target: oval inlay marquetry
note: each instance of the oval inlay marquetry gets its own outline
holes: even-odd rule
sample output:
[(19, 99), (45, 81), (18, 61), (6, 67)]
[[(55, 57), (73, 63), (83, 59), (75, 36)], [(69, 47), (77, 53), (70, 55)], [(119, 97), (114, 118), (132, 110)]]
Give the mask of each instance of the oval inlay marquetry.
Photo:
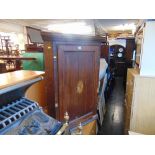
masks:
[(77, 85), (77, 93), (80, 94), (84, 91), (83, 90), (84, 84), (83, 86), (83, 81), (79, 81)]

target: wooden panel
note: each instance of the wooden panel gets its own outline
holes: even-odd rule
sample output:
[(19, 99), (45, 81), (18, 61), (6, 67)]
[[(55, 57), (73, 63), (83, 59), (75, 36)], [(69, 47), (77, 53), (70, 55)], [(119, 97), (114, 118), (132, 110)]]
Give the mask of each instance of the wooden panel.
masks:
[(126, 52), (125, 56), (127, 61), (130, 61), (131, 60), (133, 56), (133, 52), (135, 49), (135, 39), (127, 39), (126, 42)]
[(105, 36), (102, 37), (98, 36), (82, 35), (75, 34), (77, 35), (71, 34), (67, 34), (57, 33), (41, 32), (42, 37), (44, 41), (60, 41), (71, 42), (69, 43), (74, 42), (79, 43), (79, 41), (81, 45), (82, 42), (87, 43), (96, 43), (94, 42), (99, 43), (106, 43), (107, 41), (107, 37)]
[(73, 120), (69, 122), (69, 127), (72, 134), (75, 133), (80, 122), (81, 123), (84, 125), (82, 125), (83, 129), (82, 128), (83, 135), (96, 135), (97, 129), (97, 115), (92, 115), (92, 113), (89, 113), (79, 118)]
[(97, 96), (98, 75), (99, 63), (99, 47), (97, 46), (78, 46), (68, 45), (66, 46), (60, 45), (58, 49), (58, 63), (59, 85), (59, 94), (60, 120), (62, 120), (65, 111), (68, 111), (70, 116), (71, 120), (81, 116), (89, 112), (93, 111), (94, 113), (96, 112)]
[(34, 84), (30, 87), (28, 89), (25, 94), (25, 96), (29, 99), (37, 102), (42, 107), (45, 112), (47, 112), (47, 107), (45, 95), (45, 80), (41, 80), (43, 81), (40, 81), (35, 84)]
[[(77, 85), (78, 81), (78, 61), (76, 61), (76, 59), (78, 60), (78, 52), (65, 52), (65, 54), (62, 50), (60, 55), (59, 53), (58, 60), (59, 58), (59, 93), (60, 91), (59, 98), (60, 116), (61, 119), (63, 119), (63, 114), (67, 111), (69, 114), (70, 118), (73, 118), (74, 116), (78, 116), (80, 112), (80, 110), (81, 109), (77, 108), (81, 106), (78, 103), (78, 96), (76, 90)], [(64, 54), (63, 56), (61, 55)]]
[(105, 44), (102, 44), (101, 47), (101, 56), (99, 57), (104, 58), (105, 58), (105, 59), (108, 63), (109, 53), (109, 45)]
[(125, 101), (125, 106), (124, 111), (125, 109), (124, 113), (125, 117), (125, 121), (124, 128), (125, 134), (128, 134), (128, 132), (130, 128), (130, 122), (131, 112), (131, 108), (133, 100), (134, 83), (134, 81), (137, 74), (138, 76), (138, 71), (134, 69), (128, 69), (127, 76), (126, 88)]
[(7, 73), (0, 74), (0, 89), (2, 89), (16, 84), (19, 83), (29, 80), (39, 77), (45, 74), (43, 73), (45, 72), (39, 71), (32, 71), (18, 70), (20, 71), (16, 71)]
[(143, 33), (144, 29), (143, 28), (138, 32), (137, 33), (135, 37), (136, 47), (136, 63), (139, 67), (140, 65), (141, 61), (140, 63), (141, 59), (140, 61), (141, 57), (141, 53), (143, 44)]
[(96, 135), (96, 125), (97, 123), (95, 119), (94, 121), (93, 121), (89, 123), (84, 126), (83, 125), (83, 129), (82, 132), (83, 130), (83, 135)]
[(0, 74), (3, 73), (7, 72), (6, 65), (5, 63), (1, 63), (0, 61)]
[(140, 133), (145, 134), (155, 134), (155, 122), (154, 124), (155, 115), (154, 110), (155, 112), (155, 77), (148, 77), (140, 76), (138, 70), (134, 69), (129, 69), (128, 72), (128, 77), (126, 93), (126, 100), (125, 109), (125, 132), (127, 132), (129, 130)]
[(136, 62), (139, 66), (140, 64), (140, 59), (141, 51), (141, 47), (142, 45), (141, 44), (137, 44), (136, 49)]
[[(78, 103), (79, 103), (81, 108), (79, 108), (79, 114), (81, 115), (82, 113), (85, 114), (93, 111), (95, 114), (95, 112), (97, 105), (97, 90), (95, 78), (98, 75), (94, 75), (96, 74), (95, 62), (96, 64), (97, 62), (98, 61), (94, 60), (95, 56), (95, 52), (87, 52), (89, 51), (81, 53), (80, 51), (79, 58), (79, 76), (79, 80), (83, 81), (84, 86), (83, 87), (83, 92), (79, 94), (78, 99)], [(89, 50), (91, 50), (90, 48)]]
[(44, 45), (44, 50), (45, 66), (45, 86), (46, 84), (45, 89), (46, 99), (46, 103), (48, 106), (48, 114), (54, 117), (55, 119), (55, 98), (54, 89), (55, 91), (54, 82), (54, 72), (53, 55), (53, 49), (51, 43), (52, 42), (45, 42)]
[(135, 73), (135, 69), (128, 69), (127, 76), (126, 91), (126, 99), (128, 106), (130, 105), (131, 107), (133, 94), (134, 85), (134, 81), (135, 75), (139, 74), (136, 72)]
[(36, 58), (32, 57), (28, 57), (16, 56), (0, 56), (0, 60), (36, 60)]
[(35, 44), (25, 44), (25, 48), (26, 52), (43, 52), (43, 47), (42, 46), (38, 46)]
[(143, 77), (137, 76), (135, 80), (134, 98), (134, 102), (132, 106), (132, 112), (133, 114), (131, 118), (131, 123), (130, 130), (133, 131), (145, 134), (155, 134), (155, 96), (155, 78), (147, 77)]

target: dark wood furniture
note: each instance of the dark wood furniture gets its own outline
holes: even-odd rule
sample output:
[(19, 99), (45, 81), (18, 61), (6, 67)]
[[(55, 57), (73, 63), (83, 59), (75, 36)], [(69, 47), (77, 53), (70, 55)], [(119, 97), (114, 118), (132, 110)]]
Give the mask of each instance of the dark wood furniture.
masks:
[(8, 70), (6, 70), (6, 66), (5, 63), (0, 63), (0, 73), (4, 73)]
[(110, 68), (111, 72), (114, 72), (115, 76), (124, 76), (125, 74), (125, 54), (126, 50), (123, 46), (119, 45), (114, 45), (110, 46)]
[(101, 56), (99, 57), (104, 58), (105, 58), (105, 59), (108, 64), (109, 56), (109, 43), (108, 42), (104, 43), (106, 42), (102, 43), (101, 44)]
[(78, 118), (90, 112), (93, 114), (96, 114), (97, 108), (97, 92), (98, 84), (99, 66), (100, 50), (101, 42), (106, 42), (105, 38), (98, 38), (85, 36), (71, 35), (54, 35), (47, 33), (43, 33), (42, 36), (44, 40), (44, 47), (45, 69), (46, 90), (48, 109), (48, 113), (59, 120), (63, 120), (64, 113), (67, 111), (69, 114), (71, 120)]
[(136, 38), (129, 38), (131, 39), (126, 39), (126, 52), (125, 57), (127, 62), (132, 63), (131, 61), (133, 58), (133, 53), (136, 48), (135, 39)]
[(28, 57), (14, 56), (0, 56), (0, 60), (6, 60), (8, 63), (11, 62), (15, 61), (15, 65), (14, 63), (15, 67), (14, 70), (18, 70), (22, 69), (21, 66), (22, 62), (21, 64), (21, 60), (36, 60), (36, 58)]
[(114, 45), (110, 46), (110, 69), (112, 73), (113, 71), (116, 78), (116, 76), (121, 77), (123, 77), (124, 89), (126, 86), (126, 80), (127, 70), (128, 68), (132, 68), (133, 66), (133, 62), (134, 62), (133, 58), (133, 54), (135, 49), (135, 39), (133, 38), (127, 38), (126, 41), (126, 47), (124, 47), (120, 45)]
[(42, 30), (38, 29), (32, 27), (26, 26), (27, 36), (27, 40), (28, 44), (25, 44), (25, 48), (26, 52), (43, 52), (43, 41), (41, 35), (41, 31)]
[(0, 59), (3, 60), (34, 60), (37, 59), (32, 57), (28, 57), (14, 56), (0, 56)]
[(36, 44), (25, 44), (25, 51), (28, 52), (43, 52), (43, 46), (39, 46)]

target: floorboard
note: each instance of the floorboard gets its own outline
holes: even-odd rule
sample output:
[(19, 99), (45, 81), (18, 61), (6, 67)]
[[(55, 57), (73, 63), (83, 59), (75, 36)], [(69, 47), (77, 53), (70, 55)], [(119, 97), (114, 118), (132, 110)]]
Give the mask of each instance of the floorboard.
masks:
[(106, 104), (106, 110), (107, 108), (104, 119), (103, 124), (98, 134), (101, 135), (123, 135), (124, 125), (124, 95), (123, 78), (117, 78), (115, 79), (115, 83), (114, 88)]

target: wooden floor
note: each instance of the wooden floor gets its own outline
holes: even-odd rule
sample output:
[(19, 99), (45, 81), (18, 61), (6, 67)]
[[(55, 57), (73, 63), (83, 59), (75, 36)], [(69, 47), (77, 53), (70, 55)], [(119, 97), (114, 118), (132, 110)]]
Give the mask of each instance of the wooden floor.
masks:
[(123, 135), (124, 125), (124, 105), (123, 107), (124, 101), (124, 96), (123, 79), (121, 78), (116, 78), (114, 88), (109, 99), (108, 100), (106, 104), (107, 105), (107, 109), (103, 123), (101, 129), (98, 134), (101, 135)]

